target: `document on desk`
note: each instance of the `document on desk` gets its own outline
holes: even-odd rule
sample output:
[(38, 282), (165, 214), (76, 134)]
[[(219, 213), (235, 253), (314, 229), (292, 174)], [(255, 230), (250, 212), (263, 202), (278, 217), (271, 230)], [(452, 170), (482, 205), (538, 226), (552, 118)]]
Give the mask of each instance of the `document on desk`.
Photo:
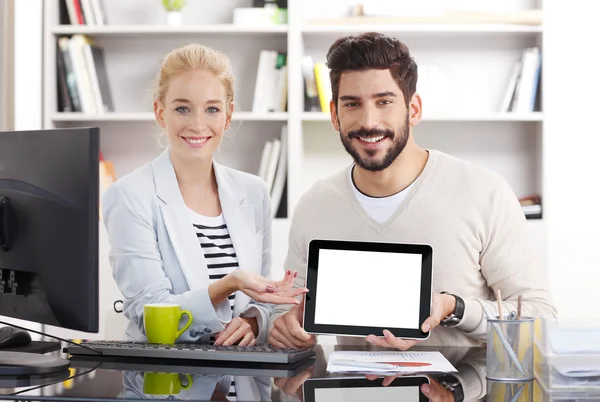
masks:
[(455, 368), (440, 352), (434, 351), (405, 351), (407, 352), (395, 351), (334, 351), (329, 356), (327, 372), (354, 372), (377, 373), (388, 373), (392, 374), (405, 373), (438, 372), (457, 372)]

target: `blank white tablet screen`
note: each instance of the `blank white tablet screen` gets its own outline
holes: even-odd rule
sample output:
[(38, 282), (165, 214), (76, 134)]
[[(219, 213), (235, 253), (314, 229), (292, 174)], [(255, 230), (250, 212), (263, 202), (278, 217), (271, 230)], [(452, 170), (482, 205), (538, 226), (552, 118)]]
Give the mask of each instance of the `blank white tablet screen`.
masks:
[(365, 326), (391, 328), (420, 328), (419, 324), (422, 255), (418, 254), (411, 254), (365, 251), (320, 249), (319, 253), (315, 313), (315, 324), (334, 325)]

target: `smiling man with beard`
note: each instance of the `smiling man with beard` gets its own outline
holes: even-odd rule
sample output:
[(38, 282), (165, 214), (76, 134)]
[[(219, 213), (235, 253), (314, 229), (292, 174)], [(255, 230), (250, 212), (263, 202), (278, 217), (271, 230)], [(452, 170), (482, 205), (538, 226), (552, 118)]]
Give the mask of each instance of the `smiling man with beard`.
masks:
[[(396, 39), (375, 32), (338, 39), (330, 48), (327, 57), (332, 88), (331, 119), (344, 147), (354, 160), (352, 165), (332, 177), (319, 181), (300, 199), (293, 215), (285, 269), (298, 271), (296, 286), (303, 287), (305, 282), (307, 250), (310, 240), (317, 238), (379, 242), (419, 243), (432, 245), (434, 252), (432, 313), (421, 325), (423, 332), (432, 331), (426, 344), (478, 346), (485, 340), (486, 330), (483, 306), (497, 313), (494, 292), (499, 289), (503, 297), (503, 312), (515, 310), (519, 295), (523, 300), (523, 315), (538, 317), (557, 315), (551, 297), (546, 273), (532, 244), (518, 199), (504, 179), (496, 173), (438, 151), (419, 147), (414, 140), (413, 129), (421, 120), (422, 102), (416, 90), (417, 66), (405, 45)], [(308, 347), (316, 341), (302, 329), (301, 321), (303, 304), (294, 307), (276, 306), (270, 320), (269, 342), (274, 346)], [(387, 330), (382, 334), (369, 335), (365, 340), (375, 345), (405, 349), (415, 346), (415, 341), (396, 338)], [(375, 299), (372, 305), (365, 305), (364, 309), (386, 309), (391, 314), (401, 314), (403, 305), (379, 305)], [(339, 338), (338, 343), (347, 344), (359, 338)], [(343, 267), (340, 267), (340, 285), (343, 286)]]

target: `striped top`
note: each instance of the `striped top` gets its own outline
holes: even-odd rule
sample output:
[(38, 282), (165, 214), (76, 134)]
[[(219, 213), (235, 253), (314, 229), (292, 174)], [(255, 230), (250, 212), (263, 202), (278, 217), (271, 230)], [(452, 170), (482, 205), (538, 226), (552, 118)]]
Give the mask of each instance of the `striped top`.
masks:
[[(188, 208), (188, 212), (193, 225), (204, 255), (209, 273), (209, 277), (210, 283), (222, 278), (238, 268), (238, 260), (224, 218), (222, 214), (216, 217), (209, 217), (201, 215)], [(231, 310), (233, 310), (235, 293), (228, 297)]]
[[(237, 401), (237, 394), (235, 386), (235, 381), (233, 376), (229, 375), (225, 375), (218, 379), (215, 389), (215, 392), (219, 392), (222, 395), (226, 395), (227, 401)], [(220, 399), (214, 399), (217, 400), (222, 400)]]

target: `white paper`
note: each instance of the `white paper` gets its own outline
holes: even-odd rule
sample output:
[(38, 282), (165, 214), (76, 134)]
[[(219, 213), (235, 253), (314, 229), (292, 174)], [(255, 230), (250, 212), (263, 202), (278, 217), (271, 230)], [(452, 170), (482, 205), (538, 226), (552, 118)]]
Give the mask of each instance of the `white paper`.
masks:
[(385, 373), (450, 372), (457, 372), (455, 368), (440, 352), (434, 351), (381, 352), (375, 351), (334, 351), (329, 356), (327, 372), (352, 372)]

